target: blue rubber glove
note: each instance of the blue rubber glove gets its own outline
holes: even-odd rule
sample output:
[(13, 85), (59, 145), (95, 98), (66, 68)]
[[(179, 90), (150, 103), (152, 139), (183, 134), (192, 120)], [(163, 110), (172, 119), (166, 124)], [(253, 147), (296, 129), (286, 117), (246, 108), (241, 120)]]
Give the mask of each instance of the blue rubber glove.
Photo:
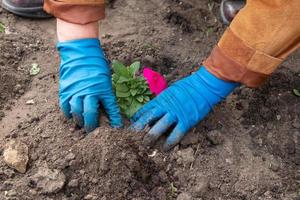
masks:
[(74, 117), (73, 118), (78, 125), (85, 128), (86, 132), (90, 132), (99, 126), (99, 103), (101, 102), (109, 116), (110, 122), (112, 127), (122, 127), (122, 121), (119, 108), (112, 87), (111, 74), (110, 69), (99, 40), (97, 39), (81, 39), (79, 40), (75, 40), (58, 43), (57, 47), (60, 53), (61, 58), (60, 73), (59, 91), (60, 107), (64, 114), (68, 118)]
[(146, 125), (155, 123), (145, 137), (144, 140), (146, 144), (152, 144), (164, 133), (171, 127), (174, 127), (171, 133), (167, 139), (163, 147), (166, 152), (177, 144), (189, 130), (202, 120), (213, 108), (218, 103), (229, 95), (239, 84), (237, 83), (227, 82), (217, 78), (203, 67), (201, 67), (196, 73), (173, 84), (154, 99), (145, 105), (134, 115), (132, 119), (134, 122), (131, 128), (136, 131), (141, 131)]

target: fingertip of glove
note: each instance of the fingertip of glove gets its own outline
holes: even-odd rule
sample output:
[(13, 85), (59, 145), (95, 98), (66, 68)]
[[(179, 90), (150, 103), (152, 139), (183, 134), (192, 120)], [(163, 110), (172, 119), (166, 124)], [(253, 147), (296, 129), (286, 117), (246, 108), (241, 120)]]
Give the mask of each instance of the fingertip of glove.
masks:
[(143, 145), (146, 146), (152, 146), (153, 144), (154, 139), (151, 135), (147, 134), (146, 134), (143, 139)]
[(172, 148), (176, 146), (176, 144), (170, 144), (166, 142), (163, 146), (162, 149), (163, 152), (167, 152), (171, 150)]
[(93, 126), (85, 126), (84, 128), (87, 134), (88, 132), (88, 134), (94, 131), (97, 127)]
[(111, 127), (115, 129), (120, 129), (124, 127), (123, 123), (119, 124), (111, 124)]

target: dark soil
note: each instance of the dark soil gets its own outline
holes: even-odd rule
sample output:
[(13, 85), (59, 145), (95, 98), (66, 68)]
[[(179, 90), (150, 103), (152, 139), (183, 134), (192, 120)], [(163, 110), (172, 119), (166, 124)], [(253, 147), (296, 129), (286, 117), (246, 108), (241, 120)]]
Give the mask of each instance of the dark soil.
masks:
[[(293, 95), (292, 90), (296, 88), (300, 89), (300, 51), (294, 53), (272, 77), (260, 89), (250, 89), (243, 86), (235, 91), (227, 100), (216, 107), (215, 111), (190, 132), (176, 148), (166, 154), (160, 151), (161, 140), (154, 148), (148, 149), (142, 145), (143, 134), (133, 133), (126, 130), (113, 130), (109, 128), (107, 118), (102, 115), (100, 128), (87, 136), (71, 122), (64, 119), (58, 107), (57, 91), (59, 58), (55, 52), (55, 23), (53, 19), (42, 21), (23, 19), (12, 15), (0, 9), (0, 21), (8, 27), (9, 33), (0, 33), (0, 155), (7, 141), (18, 140), (28, 145), (30, 158), (27, 173), (20, 174), (7, 166), (0, 156), (0, 199), (38, 199), (56, 200), (99, 199), (162, 199), (255, 200), (294, 200), (299, 199), (300, 181), (300, 98)], [(108, 6), (107, 17), (101, 24), (102, 43), (109, 59), (117, 59), (127, 63), (138, 60), (166, 75), (170, 83), (187, 75), (194, 71), (218, 40), (225, 28), (218, 20), (218, 10), (220, 1), (199, 0), (138, 0), (112, 0)], [(41, 167), (50, 168), (49, 172), (60, 172), (60, 180), (53, 178), (46, 181), (57, 187), (53, 192), (43, 186), (44, 182), (36, 178)], [(29, 71), (32, 63), (38, 63), (42, 71), (37, 76), (29, 76)], [(33, 106), (25, 103), (29, 100), (34, 100)], [(64, 181), (64, 187), (59, 186), (58, 181)]]

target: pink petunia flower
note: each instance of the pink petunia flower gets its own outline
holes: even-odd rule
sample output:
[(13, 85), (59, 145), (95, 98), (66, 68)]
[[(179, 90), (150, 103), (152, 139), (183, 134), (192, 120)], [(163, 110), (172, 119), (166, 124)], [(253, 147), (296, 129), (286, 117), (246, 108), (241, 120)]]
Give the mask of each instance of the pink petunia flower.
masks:
[(144, 77), (147, 81), (151, 92), (155, 94), (156, 95), (158, 95), (164, 90), (168, 87), (167, 82), (163, 76), (157, 72), (154, 71), (147, 67), (146, 66), (143, 70), (143, 75)]

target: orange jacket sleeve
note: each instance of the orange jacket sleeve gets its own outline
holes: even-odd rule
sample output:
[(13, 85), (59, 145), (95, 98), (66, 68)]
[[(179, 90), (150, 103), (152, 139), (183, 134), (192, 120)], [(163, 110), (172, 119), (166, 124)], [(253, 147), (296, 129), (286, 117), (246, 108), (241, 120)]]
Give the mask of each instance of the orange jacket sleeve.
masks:
[(300, 47), (300, 1), (298, 0), (248, 0), (246, 6), (239, 12), (214, 49), (211, 54), (203, 64), (211, 72), (220, 78), (224, 80), (239, 82), (243, 83), (250, 87), (256, 87), (262, 84), (269, 75), (293, 52)]
[(45, 0), (44, 5), (44, 10), (58, 18), (62, 19), (69, 22), (80, 24), (86, 24), (88, 23), (97, 21), (104, 18), (105, 16), (105, 5), (104, 0)]

